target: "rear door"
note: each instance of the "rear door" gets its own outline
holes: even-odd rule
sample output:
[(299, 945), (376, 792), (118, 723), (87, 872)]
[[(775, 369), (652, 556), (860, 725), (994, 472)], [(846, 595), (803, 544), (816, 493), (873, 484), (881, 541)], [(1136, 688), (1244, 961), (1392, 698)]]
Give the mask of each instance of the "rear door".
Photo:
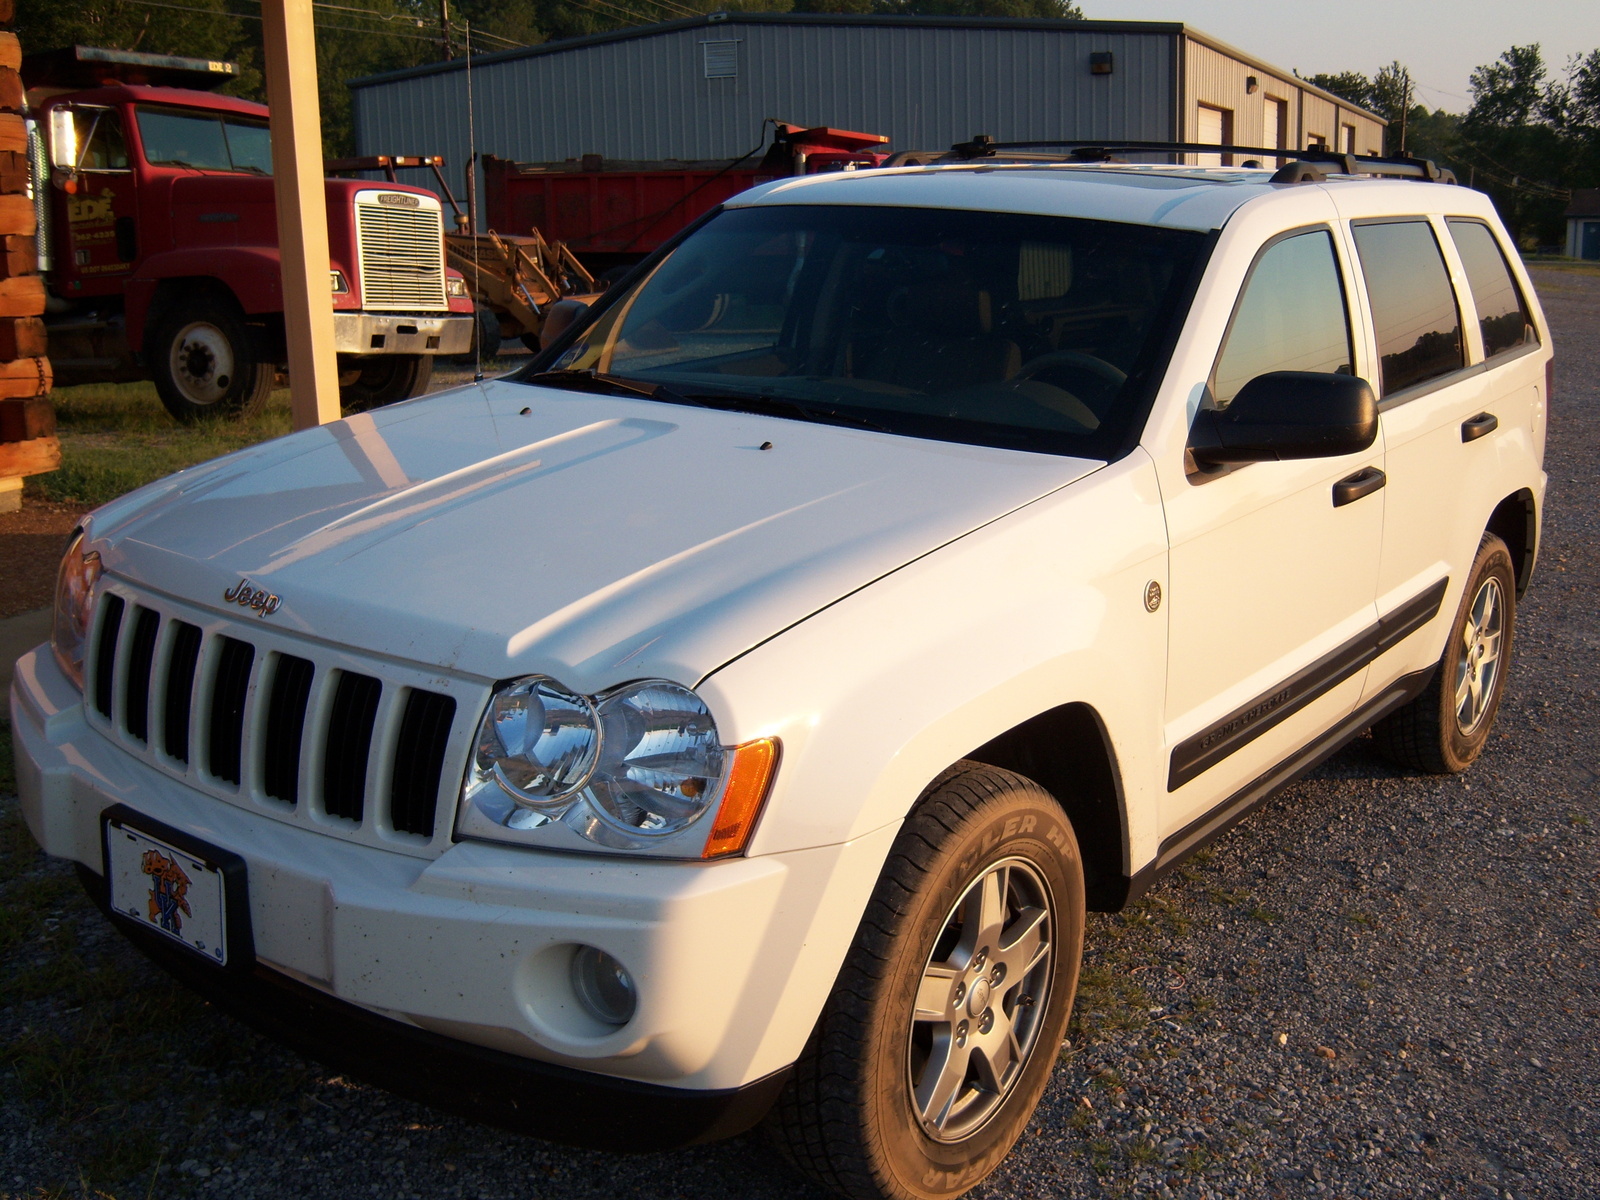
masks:
[[(1439, 216), (1417, 216), (1352, 221), (1351, 230), (1380, 366), (1378, 384), (1387, 458), (1386, 513), (1378, 583), (1378, 609), (1385, 632), (1384, 651), (1371, 672), (1366, 692), (1376, 694), (1404, 675), (1429, 667), (1442, 651), (1442, 629), (1454, 615), (1475, 551), (1501, 493), (1500, 442), (1529, 436), (1533, 391), (1540, 369), (1526, 309), (1487, 226), (1478, 220), (1453, 227)], [(1480, 315), (1473, 292), (1482, 295)]]

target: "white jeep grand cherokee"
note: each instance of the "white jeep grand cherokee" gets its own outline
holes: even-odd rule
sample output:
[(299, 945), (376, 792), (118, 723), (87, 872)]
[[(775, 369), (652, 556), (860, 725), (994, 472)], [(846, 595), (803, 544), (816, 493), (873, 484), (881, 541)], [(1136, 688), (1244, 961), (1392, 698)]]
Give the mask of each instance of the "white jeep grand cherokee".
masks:
[(173, 476), (92, 513), (61, 565), (54, 639), (19, 662), (10, 699), (23, 809), (42, 847), (68, 859), (116, 923), (168, 969), (276, 1036), (396, 1090), (561, 1140), (648, 1150), (768, 1125), (799, 1167), (849, 1197), (950, 1197), (984, 1179), (1010, 1148), (1046, 1085), (1075, 995), (1086, 909), (1111, 910), (1368, 726), (1385, 752), (1422, 771), (1461, 771), (1483, 750), (1505, 682), (1515, 614), (1537, 551), (1551, 348), (1534, 293), (1487, 199), (1411, 164), (1353, 161), (1272, 171), (1009, 160), (996, 153), (969, 162), (782, 180), (733, 199), (586, 312), (525, 372), (299, 433)]

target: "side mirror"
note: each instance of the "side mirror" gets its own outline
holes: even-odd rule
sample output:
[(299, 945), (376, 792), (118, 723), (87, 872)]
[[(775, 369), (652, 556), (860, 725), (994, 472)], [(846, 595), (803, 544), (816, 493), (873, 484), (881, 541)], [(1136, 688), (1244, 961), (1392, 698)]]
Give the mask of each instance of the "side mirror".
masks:
[(1202, 410), (1196, 417), (1189, 440), (1194, 460), (1203, 466), (1341, 456), (1361, 451), (1373, 445), (1378, 429), (1377, 402), (1367, 381), (1347, 374), (1281, 371), (1261, 375), (1247, 383), (1225, 410)]
[(539, 339), (541, 349), (548, 348), (578, 319), (588, 310), (588, 305), (582, 301), (570, 298), (557, 301), (548, 307), (540, 330)]
[(77, 144), (77, 130), (74, 110), (68, 106), (62, 105), (51, 109), (49, 127), (50, 139), (50, 162), (54, 170), (69, 173), (76, 172), (79, 159), (79, 148)]

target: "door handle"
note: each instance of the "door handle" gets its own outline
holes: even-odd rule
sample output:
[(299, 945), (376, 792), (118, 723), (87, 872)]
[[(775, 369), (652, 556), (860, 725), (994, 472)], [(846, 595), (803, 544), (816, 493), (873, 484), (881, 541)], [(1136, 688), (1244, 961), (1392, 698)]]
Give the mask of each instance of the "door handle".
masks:
[(1338, 507), (1352, 503), (1383, 488), (1387, 482), (1384, 472), (1374, 467), (1367, 467), (1335, 483), (1332, 490), (1333, 506)]
[(1498, 425), (1498, 418), (1487, 411), (1463, 422), (1461, 426), (1461, 439), (1464, 444), (1485, 436), (1497, 429)]

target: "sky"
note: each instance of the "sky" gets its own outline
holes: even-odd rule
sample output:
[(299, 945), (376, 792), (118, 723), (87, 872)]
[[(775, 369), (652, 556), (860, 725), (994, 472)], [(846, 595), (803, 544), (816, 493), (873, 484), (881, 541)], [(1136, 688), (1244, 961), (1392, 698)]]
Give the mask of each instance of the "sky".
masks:
[(1419, 100), (1430, 107), (1462, 112), (1470, 106), (1469, 77), (1474, 67), (1492, 62), (1510, 46), (1539, 42), (1550, 74), (1561, 75), (1570, 56), (1600, 48), (1600, 0), (1343, 0), (1315, 5), (1262, 0), (1078, 0), (1090, 19), (1182, 21), (1277, 67), (1297, 69), (1302, 75), (1357, 70), (1369, 76), (1396, 58), (1409, 67), (1419, 89)]

